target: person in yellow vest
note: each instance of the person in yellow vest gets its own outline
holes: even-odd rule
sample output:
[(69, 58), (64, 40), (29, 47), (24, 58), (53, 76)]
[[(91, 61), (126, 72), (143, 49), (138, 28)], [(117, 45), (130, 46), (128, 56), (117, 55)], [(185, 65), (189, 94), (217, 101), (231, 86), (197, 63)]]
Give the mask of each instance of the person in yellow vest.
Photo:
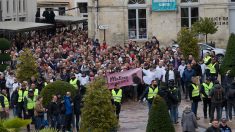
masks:
[(34, 96), (38, 96), (39, 94), (39, 90), (37, 89), (35, 84), (33, 83), (32, 82), (30, 89), (32, 89), (34, 93)]
[(7, 98), (7, 91), (4, 89), (3, 88), (0, 94), (0, 119), (5, 119), (9, 117), (9, 102)]
[(192, 103), (191, 105), (192, 109), (192, 111), (193, 111), (195, 115), (197, 120), (201, 119), (198, 117), (197, 116), (198, 102), (201, 101), (200, 94), (200, 89), (198, 84), (197, 83), (197, 77), (195, 76), (192, 77), (192, 82), (189, 88), (189, 96)]
[(18, 91), (17, 100), (17, 107), (18, 117), (21, 118), (22, 118), (22, 111), (23, 113), (23, 117), (26, 118), (26, 112), (24, 108), (24, 97), (28, 96), (28, 90), (26, 89), (26, 85), (23, 83), (21, 87)]
[[(213, 83), (211, 81), (209, 77), (207, 77), (204, 83), (202, 83), (200, 91), (202, 98), (203, 102), (203, 106), (204, 118), (207, 119), (207, 118), (208, 113), (210, 118), (211, 113), (210, 115), (211, 111), (211, 100), (212, 99), (208, 98), (209, 94), (213, 87)], [(207, 113), (208, 108), (209, 106), (209, 110)]]
[(209, 52), (207, 52), (203, 60), (205, 65), (206, 65), (205, 73), (207, 77), (211, 74), (209, 74), (210, 72), (209, 67), (208, 69), (209, 64), (211, 64), (212, 59)]
[(121, 104), (123, 92), (122, 94), (122, 88), (121, 90), (117, 84), (115, 84), (115, 87), (112, 91), (112, 99), (113, 97), (112, 101), (115, 106), (116, 110), (116, 115), (118, 120), (119, 119), (119, 115), (121, 110)]
[(217, 80), (219, 69), (219, 65), (216, 59), (217, 58), (213, 58), (211, 64), (210, 63), (208, 67), (210, 71), (210, 74), (211, 80), (213, 83), (216, 79)]
[(152, 80), (151, 83), (151, 84), (144, 92), (140, 98), (140, 101), (139, 102), (143, 100), (145, 97), (147, 99), (148, 103), (149, 111), (151, 109), (152, 103), (154, 98), (158, 93), (159, 90), (158, 85), (156, 80)]
[(79, 89), (80, 83), (78, 79), (76, 79), (76, 77), (73, 73), (72, 75), (69, 83), (75, 87), (77, 89)]
[[(32, 119), (32, 122), (34, 122), (34, 109), (36, 100), (36, 96), (34, 95), (34, 91), (33, 89), (29, 89), (28, 94), (28, 96), (24, 97), (24, 108), (26, 111), (26, 119)], [(27, 125), (27, 131), (30, 132), (30, 125)]]

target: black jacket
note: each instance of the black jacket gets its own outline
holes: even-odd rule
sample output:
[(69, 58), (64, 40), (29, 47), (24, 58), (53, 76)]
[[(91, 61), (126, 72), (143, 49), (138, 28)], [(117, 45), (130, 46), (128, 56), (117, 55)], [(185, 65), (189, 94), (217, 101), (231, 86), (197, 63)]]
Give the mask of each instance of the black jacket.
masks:
[(82, 96), (79, 94), (77, 94), (74, 98), (74, 113), (76, 114), (80, 114), (81, 112), (82, 103), (81, 105), (82, 102)]
[(49, 116), (58, 116), (60, 113), (60, 104), (56, 102), (50, 102), (48, 109), (48, 112)]
[(192, 70), (193, 68), (195, 72), (195, 76), (202, 76), (202, 70), (200, 65), (198, 64), (196, 64), (192, 66)]
[(226, 94), (228, 101), (234, 102), (235, 100), (235, 84), (234, 81), (228, 90), (227, 95)]
[(11, 106), (12, 108), (17, 105), (18, 99), (18, 91), (16, 90), (12, 93), (11, 98)]
[(219, 128), (215, 128), (212, 126), (208, 128), (207, 128), (206, 132), (221, 132)]
[(165, 101), (168, 107), (169, 110), (171, 106), (171, 105), (176, 104), (174, 102), (176, 101), (176, 97), (174, 96), (173, 95), (168, 88), (161, 88), (158, 93), (158, 95), (162, 97)]

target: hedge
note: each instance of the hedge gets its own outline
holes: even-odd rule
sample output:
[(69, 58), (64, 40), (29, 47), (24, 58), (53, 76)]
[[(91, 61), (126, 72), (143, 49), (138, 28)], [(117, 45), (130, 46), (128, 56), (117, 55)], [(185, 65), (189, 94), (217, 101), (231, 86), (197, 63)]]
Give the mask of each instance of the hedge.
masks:
[(51, 102), (52, 96), (53, 95), (58, 95), (58, 94), (62, 96), (60, 97), (64, 97), (66, 94), (66, 92), (71, 92), (72, 98), (75, 96), (76, 90), (72, 85), (67, 82), (63, 81), (56, 81), (54, 82), (49, 84), (45, 87), (42, 90), (40, 95), (43, 97), (43, 105), (45, 106), (49, 106), (47, 105)]

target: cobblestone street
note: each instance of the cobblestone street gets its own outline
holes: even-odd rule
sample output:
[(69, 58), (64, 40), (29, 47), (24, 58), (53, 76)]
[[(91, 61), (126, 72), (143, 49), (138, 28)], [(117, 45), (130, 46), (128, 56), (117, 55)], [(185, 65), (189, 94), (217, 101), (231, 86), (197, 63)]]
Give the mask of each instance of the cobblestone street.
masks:
[[(146, 130), (147, 123), (148, 119), (148, 109), (146, 104), (144, 103), (133, 102), (129, 101), (131, 102), (124, 103), (122, 107), (122, 110), (120, 114), (120, 123), (119, 121), (120, 127), (119, 132), (145, 132)], [(209, 122), (208, 118), (206, 121), (203, 117), (202, 104), (200, 101), (198, 111), (198, 116), (202, 119), (198, 120), (199, 128), (197, 131), (200, 132), (204, 132), (205, 130), (205, 128), (209, 127)], [(179, 108), (179, 116), (181, 117), (183, 109), (186, 104), (190, 104), (190, 103), (183, 100)], [(175, 126), (176, 132), (180, 132), (182, 131), (180, 123), (176, 125)], [(233, 120), (233, 124), (228, 123), (230, 127), (233, 127), (233, 132), (235, 129), (235, 124)], [(223, 118), (225, 115), (223, 111), (223, 113)], [(179, 123), (181, 119), (182, 118), (179, 118)]]

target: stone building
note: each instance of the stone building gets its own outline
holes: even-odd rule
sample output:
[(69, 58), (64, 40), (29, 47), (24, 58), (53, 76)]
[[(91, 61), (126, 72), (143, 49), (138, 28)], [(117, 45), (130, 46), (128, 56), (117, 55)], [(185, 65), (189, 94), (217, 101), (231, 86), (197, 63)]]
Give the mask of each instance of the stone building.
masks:
[(153, 36), (156, 36), (159, 40), (161, 44), (168, 45), (172, 43), (172, 40), (176, 40), (177, 34), (180, 31), (181, 27), (191, 27), (193, 23), (201, 17), (207, 17), (211, 18), (215, 22), (218, 27), (218, 31), (214, 34), (208, 36), (208, 42), (215, 42), (217, 47), (226, 47), (227, 41), (230, 33), (235, 31), (235, 0), (88, 0), (88, 17), (89, 37), (93, 38), (97, 38), (101, 41), (105, 39), (109, 44), (122, 44), (128, 40), (145, 41), (149, 39)]
[(0, 0), (0, 17), (2, 21), (27, 21), (31, 22), (35, 21), (36, 7), (36, 0)]

